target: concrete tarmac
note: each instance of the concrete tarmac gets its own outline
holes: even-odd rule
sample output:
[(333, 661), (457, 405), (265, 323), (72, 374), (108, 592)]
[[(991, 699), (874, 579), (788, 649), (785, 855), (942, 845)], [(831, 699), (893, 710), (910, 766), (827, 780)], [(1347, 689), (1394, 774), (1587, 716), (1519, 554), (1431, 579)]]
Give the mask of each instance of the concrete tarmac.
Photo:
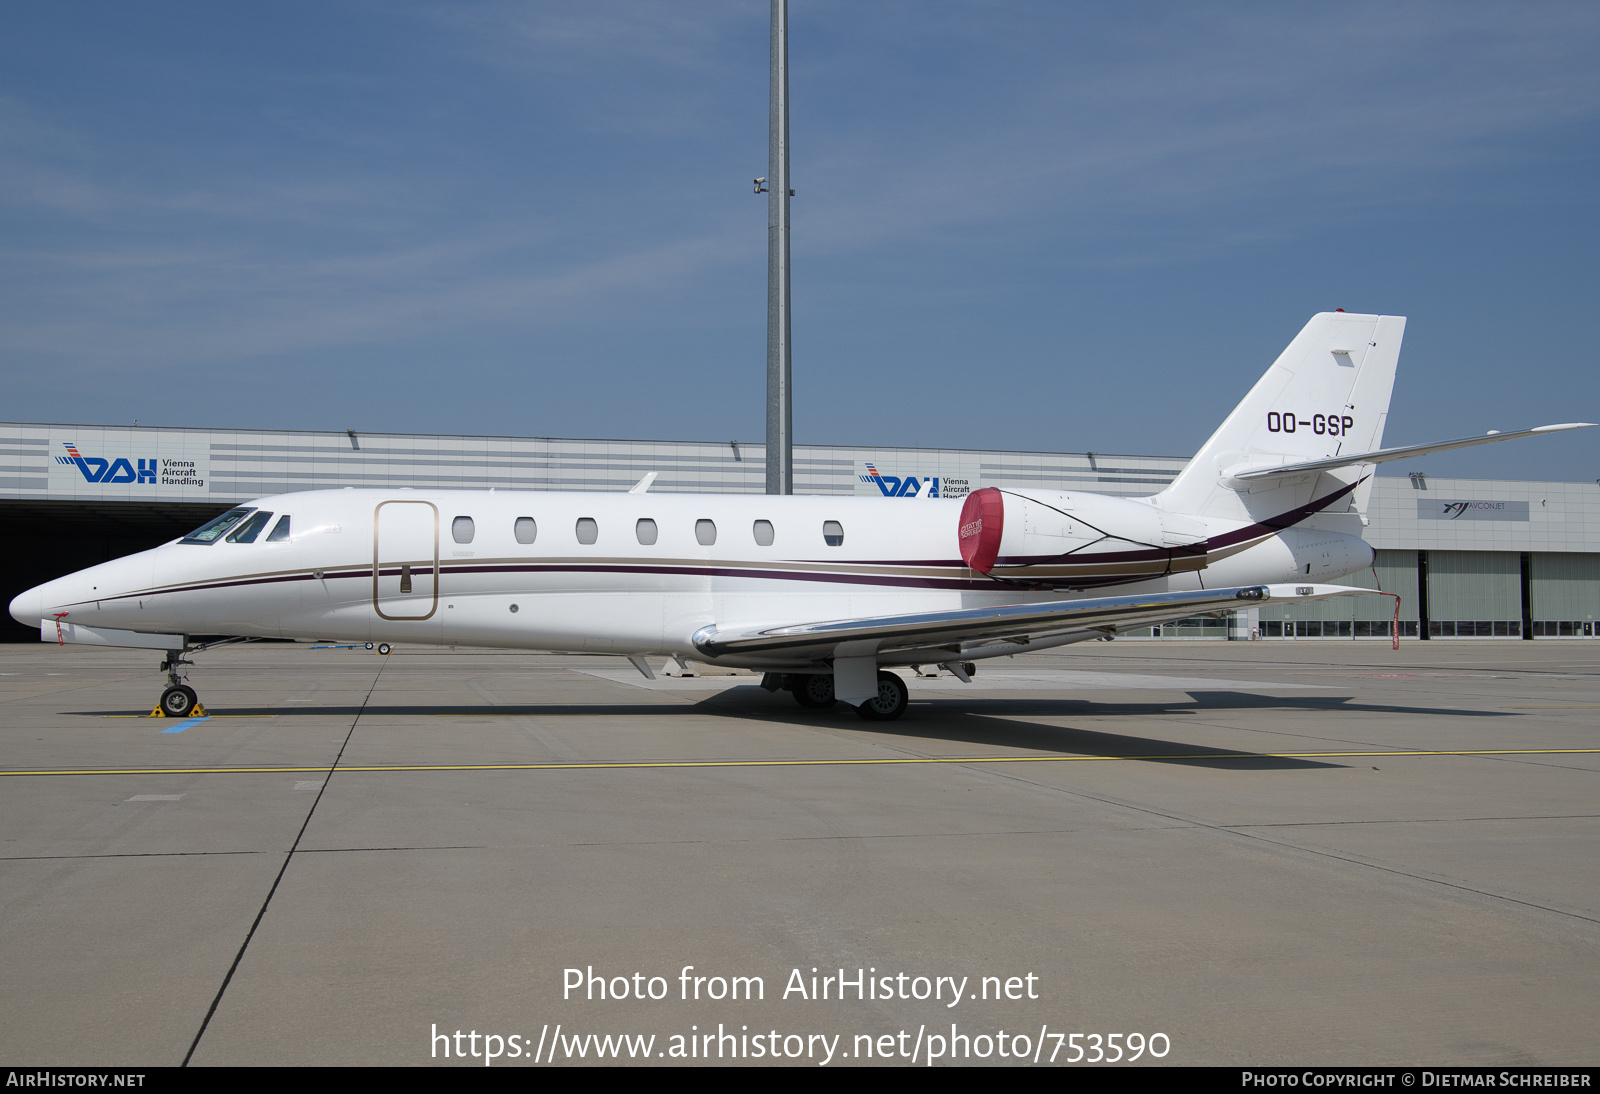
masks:
[(1098, 643), (983, 666), (975, 683), (911, 681), (912, 708), (899, 723), (868, 723), (846, 707), (812, 713), (740, 676), (647, 682), (619, 659), (399, 648), (393, 655), (277, 644), (202, 653), (190, 677), (212, 717), (186, 722), (146, 718), (162, 686), (155, 653), (52, 646), (0, 646), (0, 977), (6, 985), (0, 1056), (8, 1065), (466, 1064), (742, 1062), (806, 1065), (1044, 1063), (1138, 1054), (1137, 1064), (1595, 1065), (1600, 1006), (1600, 641), (1481, 642)]

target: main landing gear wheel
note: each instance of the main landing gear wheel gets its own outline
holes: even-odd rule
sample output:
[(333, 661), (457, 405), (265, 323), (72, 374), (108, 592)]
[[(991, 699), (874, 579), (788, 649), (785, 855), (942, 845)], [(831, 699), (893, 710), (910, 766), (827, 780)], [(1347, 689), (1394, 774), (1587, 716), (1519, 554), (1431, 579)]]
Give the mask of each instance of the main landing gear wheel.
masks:
[(159, 708), (167, 717), (180, 718), (187, 717), (198, 703), (196, 692), (186, 685), (174, 685), (168, 687), (162, 694), (159, 701)]
[(387, 643), (380, 643), (377, 648), (377, 652), (381, 655), (387, 655), (391, 653), (392, 647)]
[(864, 719), (878, 721), (889, 721), (897, 719), (903, 715), (909, 704), (908, 690), (903, 680), (896, 674), (881, 670), (878, 674), (878, 696), (857, 706), (857, 712)]
[(791, 686), (792, 693), (801, 706), (810, 709), (823, 709), (832, 707), (836, 702), (833, 677), (829, 675), (814, 674), (796, 676)]

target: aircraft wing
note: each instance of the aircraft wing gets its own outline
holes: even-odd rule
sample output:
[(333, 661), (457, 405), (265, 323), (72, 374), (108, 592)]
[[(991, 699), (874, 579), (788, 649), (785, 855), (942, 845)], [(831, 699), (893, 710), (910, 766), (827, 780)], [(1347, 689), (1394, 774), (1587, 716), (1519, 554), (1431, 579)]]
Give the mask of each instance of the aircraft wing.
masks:
[(1236, 481), (1247, 482), (1277, 476), (1299, 474), (1361, 464), (1374, 464), (1450, 450), (1542, 434), (1592, 427), (1595, 423), (1563, 423), (1510, 432), (1492, 432), (1484, 435), (1426, 444), (1383, 449), (1360, 453), (1334, 456), (1318, 460), (1278, 466), (1246, 466), (1228, 469), (1223, 476)]
[(1058, 635), (1099, 628), (1107, 630), (1162, 623), (1202, 613), (1256, 606), (1271, 601), (1292, 601), (1371, 593), (1375, 590), (1329, 585), (1306, 584), (1241, 587), (1029, 603), (766, 627), (724, 629), (714, 625), (702, 628), (693, 635), (692, 642), (706, 656), (784, 654), (817, 657), (859, 655), (944, 647), (958, 653), (965, 643), (992, 641), (1026, 643)]

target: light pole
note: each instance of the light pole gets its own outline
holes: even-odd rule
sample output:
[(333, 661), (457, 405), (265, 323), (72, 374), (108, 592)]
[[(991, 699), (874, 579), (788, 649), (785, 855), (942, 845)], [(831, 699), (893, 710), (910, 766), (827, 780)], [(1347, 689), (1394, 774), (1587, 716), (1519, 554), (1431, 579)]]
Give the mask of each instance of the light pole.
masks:
[(787, 0), (771, 0), (771, 56), (769, 134), (769, 168), (766, 188), (769, 196), (766, 439), (766, 494), (793, 494), (790, 262), (790, 196), (788, 88)]

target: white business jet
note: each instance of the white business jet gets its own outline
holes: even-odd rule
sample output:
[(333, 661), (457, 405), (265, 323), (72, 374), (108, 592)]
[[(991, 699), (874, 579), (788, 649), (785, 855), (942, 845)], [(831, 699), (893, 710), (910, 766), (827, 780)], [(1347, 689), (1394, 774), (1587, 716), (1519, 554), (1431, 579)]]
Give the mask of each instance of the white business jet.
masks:
[(651, 656), (759, 670), (768, 690), (789, 689), (803, 707), (850, 703), (867, 719), (897, 719), (908, 706), (907, 684), (887, 667), (937, 665), (969, 683), (977, 661), (1114, 636), (1119, 631), (1266, 603), (1367, 592), (1322, 582), (1369, 567), (1375, 553), (1361, 537), (1374, 464), (1585, 425), (1574, 423), (1391, 449), (1380, 448), (1405, 319), (1334, 312), (1315, 315), (1167, 490), (1139, 500), (1076, 492), (982, 488), (961, 500), (924, 498), (910, 504), (858, 497), (650, 494), (648, 477), (628, 493), (381, 490), (310, 491), (265, 497), (237, 507), (172, 543), (48, 582), (13, 599), (10, 613), (49, 641), (160, 649), (169, 681), (157, 708), (171, 716), (187, 716), (198, 701), (180, 675), (188, 655), (226, 640), (325, 638), (614, 654), (627, 657), (649, 677)]

